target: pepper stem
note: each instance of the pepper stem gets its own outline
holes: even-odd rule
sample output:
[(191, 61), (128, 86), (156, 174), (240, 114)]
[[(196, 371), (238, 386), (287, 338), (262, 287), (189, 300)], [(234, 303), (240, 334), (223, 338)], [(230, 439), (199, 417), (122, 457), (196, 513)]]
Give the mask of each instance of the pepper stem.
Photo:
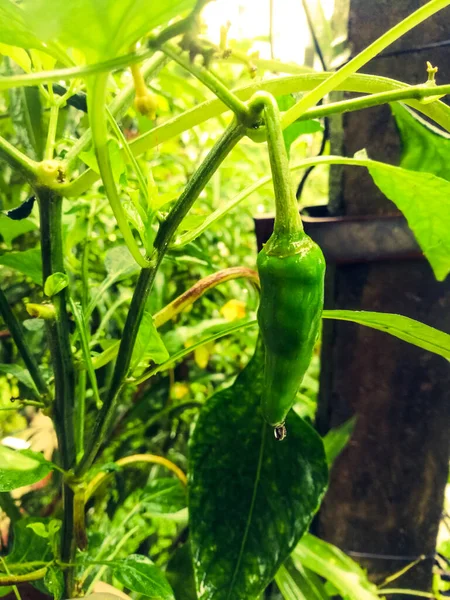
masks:
[(249, 103), (250, 110), (255, 113), (264, 111), (264, 116), (267, 134), (267, 141), (274, 189), (276, 213), (274, 227), (274, 235), (296, 234), (303, 231), (303, 226), (299, 212), (297, 201), (292, 183), (289, 167), (289, 163), (281, 123), (280, 112), (275, 99), (270, 93), (261, 91), (254, 94)]

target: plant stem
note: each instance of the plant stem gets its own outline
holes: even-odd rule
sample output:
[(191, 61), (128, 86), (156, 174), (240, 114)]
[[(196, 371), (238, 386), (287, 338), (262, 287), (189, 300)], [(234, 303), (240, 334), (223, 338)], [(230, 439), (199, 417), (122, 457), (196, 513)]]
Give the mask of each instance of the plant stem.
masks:
[(376, 40), (335, 73), (329, 77), (316, 88), (306, 95), (296, 104), (285, 113), (282, 122), (284, 128), (296, 120), (309, 108), (313, 106), (324, 97), (373, 58), (403, 35), (434, 14), (450, 4), (450, 0), (431, 0), (407, 17)]
[(20, 172), (27, 180), (32, 181), (35, 179), (36, 170), (38, 163), (34, 161), (21, 152), (6, 140), (0, 136), (0, 158), (4, 160), (16, 171)]
[[(438, 86), (434, 88), (427, 88), (422, 85), (413, 87), (389, 78), (359, 74), (354, 74), (336, 88), (343, 91), (358, 92), (370, 94), (391, 91), (401, 92), (400, 97), (380, 97), (374, 104), (370, 103), (370, 96), (347, 101), (347, 110), (353, 110), (351, 103), (355, 103), (355, 111), (365, 107), (359, 104), (367, 100), (367, 107), (400, 99), (415, 109), (429, 117), (450, 132), (450, 108), (442, 102), (438, 100), (430, 104), (421, 104), (419, 100), (408, 99), (407, 91), (412, 88), (411, 98), (424, 98), (441, 93), (450, 93), (450, 86)], [(137, 156), (183, 132), (211, 118), (216, 117), (227, 110), (219, 99), (204, 102), (196, 107), (174, 118), (144, 134), (129, 144), (133, 154)], [(312, 89), (329, 77), (329, 73), (323, 74), (314, 73), (301, 75), (281, 77), (248, 85), (234, 91), (242, 99), (248, 99), (259, 90), (267, 91), (276, 96)], [(98, 178), (98, 174), (89, 169), (73, 181), (60, 188), (66, 197), (78, 196), (85, 192)], [(316, 118), (322, 115), (326, 107), (313, 108), (300, 119)], [(342, 112), (342, 103), (336, 103), (338, 112)]]
[[(54, 419), (57, 436), (61, 467), (67, 472), (75, 466), (76, 450), (74, 435), (75, 384), (75, 373), (70, 341), (69, 317), (67, 311), (67, 287), (51, 297), (57, 316), (55, 320), (46, 322), (47, 334), (54, 374), (55, 386)], [(39, 202), (41, 237), (41, 247), (44, 281), (55, 272), (65, 272), (61, 223), (62, 211), (62, 198), (47, 188), (39, 188), (36, 190)], [(73, 525), (73, 492), (68, 485), (63, 484), (63, 522), (61, 530), (61, 561), (73, 563), (75, 549)], [(70, 597), (72, 593), (73, 579), (73, 569), (68, 569), (65, 573), (65, 596)]]
[(44, 156), (44, 160), (49, 160), (53, 159), (57, 126), (59, 113), (59, 103), (55, 103), (51, 105), (47, 138)]
[(98, 415), (85, 454), (76, 469), (76, 474), (81, 477), (90, 467), (114, 419), (116, 406), (129, 369), (132, 353), (148, 296), (153, 284), (156, 273), (177, 228), (215, 171), (228, 154), (245, 133), (245, 127), (234, 121), (216, 143), (202, 164), (194, 174), (166, 219), (160, 226), (154, 244), (154, 249), (150, 267), (142, 269), (135, 289), (126, 321), (111, 384), (101, 410)]
[[(2, 289), (0, 287), (0, 312), (14, 341), (36, 387), (40, 394), (48, 399), (50, 398), (50, 391), (40, 371), (37, 363), (31, 353), (25, 338), (23, 327), (11, 309), (7, 299)], [(36, 398), (40, 399), (39, 394)]]
[(275, 98), (267, 92), (259, 92), (252, 97), (249, 103), (250, 109), (256, 111), (264, 109), (265, 125), (267, 133), (267, 140), (274, 191), (276, 212), (274, 227), (274, 235), (296, 234), (304, 230), (299, 211), (298, 204), (292, 183), (289, 167), (289, 163), (282, 130), (279, 110)]
[(99, 169), (108, 199), (125, 242), (132, 256), (141, 267), (149, 267), (149, 263), (142, 255), (129, 224), (127, 216), (124, 210), (116, 187), (108, 147), (108, 133), (105, 102), (106, 98), (106, 87), (108, 76), (107, 74), (102, 74), (95, 78), (88, 95), (89, 114), (93, 141), (97, 158)]
[(173, 43), (167, 42), (161, 46), (161, 50), (170, 58), (176, 62), (209, 88), (226, 106), (234, 112), (240, 122), (250, 124), (247, 106), (231, 91), (209, 70), (202, 66), (197, 65), (184, 57), (182, 52)]

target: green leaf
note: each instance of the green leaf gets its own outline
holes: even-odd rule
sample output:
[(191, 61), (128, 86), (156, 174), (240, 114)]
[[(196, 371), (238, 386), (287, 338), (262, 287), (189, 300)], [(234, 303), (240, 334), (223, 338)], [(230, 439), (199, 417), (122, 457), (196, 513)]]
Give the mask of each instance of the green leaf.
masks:
[(197, 600), (194, 574), (191, 551), (189, 542), (187, 542), (173, 553), (166, 568), (166, 576), (174, 592), (176, 600)]
[(327, 483), (327, 468), (322, 440), (313, 429), (292, 411), (287, 418), (287, 438), (282, 442), (276, 441), (270, 427), (264, 423), (260, 411), (260, 396), (262, 389), (263, 353), (259, 345), (255, 356), (238, 377), (233, 385), (212, 397), (201, 411), (190, 445), (189, 503), (192, 550), (199, 600), (249, 600), (258, 598), (307, 529), (324, 493)]
[(13, 221), (3, 214), (0, 214), (0, 235), (3, 239), (4, 243), (9, 247), (11, 247), (11, 244), (14, 239), (23, 234), (36, 229), (36, 225), (31, 221), (27, 219)]
[(29, 451), (14, 451), (4, 446), (0, 446), (0, 491), (10, 491), (17, 488), (35, 483), (41, 480), (53, 470), (53, 465), (37, 453)]
[(358, 564), (351, 559), (343, 552), (334, 546), (312, 535), (308, 534), (302, 538), (292, 554), (293, 563), (300, 569), (304, 567), (325, 578), (348, 600), (379, 600), (376, 586), (369, 581), (365, 573)]
[(13, 376), (24, 385), (32, 390), (38, 395), (38, 391), (33, 380), (30, 375), (27, 369), (25, 369), (18, 365), (14, 364), (0, 364), (0, 373), (8, 374)]
[[(109, 156), (111, 161), (111, 165), (115, 182), (118, 184), (122, 175), (126, 173), (126, 166), (121, 147), (116, 139), (109, 139), (108, 144)], [(79, 157), (84, 163), (98, 174), (100, 173), (93, 145), (89, 150), (80, 153)]]
[(114, 569), (114, 576), (119, 582), (132, 591), (140, 593), (152, 600), (174, 600), (173, 592), (165, 576), (159, 568), (155, 566), (150, 559), (143, 555), (133, 554), (122, 560), (114, 560), (110, 564)]
[(34, 248), (19, 252), (12, 252), (6, 253), (0, 256), (0, 264), (19, 271), (28, 277), (30, 277), (35, 284), (42, 285), (42, 265), (40, 249)]
[(442, 131), (426, 121), (406, 106), (395, 102), (391, 107), (399, 131), (402, 144), (402, 154), (400, 166), (405, 169), (430, 173), (450, 181), (450, 135)]
[(441, 331), (405, 316), (396, 314), (365, 311), (337, 310), (325, 310), (323, 313), (323, 318), (350, 321), (388, 333), (418, 347), (428, 350), (445, 358), (450, 360), (450, 335)]
[(28, 528), (32, 529), (34, 533), (40, 537), (47, 538), (49, 537), (49, 533), (45, 524), (43, 523), (38, 522), (36, 523), (29, 523)]
[(135, 274), (139, 272), (139, 267), (126, 246), (121, 244), (120, 246), (116, 246), (110, 249), (106, 252), (104, 261), (106, 270), (109, 277), (115, 281), (119, 281)]
[(18, 5), (12, 0), (0, 0), (0, 38), (3, 43), (28, 49), (33, 48), (42, 49), (43, 45), (35, 34), (30, 26), (33, 21), (29, 21), (27, 15), (23, 12), (23, 7)]
[(293, 565), (290, 558), (280, 568), (276, 576), (276, 582), (285, 600), (329, 600), (329, 596), (326, 592), (322, 583), (313, 573), (309, 572), (299, 564), (297, 569)]
[(131, 363), (131, 369), (135, 369), (144, 357), (148, 361), (152, 361), (157, 364), (161, 364), (169, 359), (169, 354), (160, 335), (157, 330), (153, 321), (153, 317), (150, 312), (145, 311), (142, 318), (133, 352)]
[(37, 518), (25, 517), (14, 523), (14, 541), (12, 551), (5, 559), (8, 564), (38, 561), (42, 562), (49, 561), (53, 559), (52, 551), (47, 539), (37, 535), (29, 525), (39, 523), (47, 525), (51, 519), (43, 518)]
[(397, 207), (405, 216), (412, 231), (424, 254), (430, 263), (437, 280), (443, 281), (450, 271), (450, 182), (429, 173), (413, 171), (380, 163), (370, 160), (367, 165), (368, 170), (376, 185)]
[(72, 46), (82, 51), (91, 60), (116, 56), (123, 52), (128, 52), (131, 45), (153, 29), (165, 23), (194, 6), (194, 0), (162, 0), (150, 3), (146, 0), (80, 0), (69, 2), (54, 2), (54, 0), (26, 0), (23, 4), (27, 16), (42, 41), (46, 42), (56, 40), (67, 46)]
[(54, 600), (61, 600), (63, 596), (64, 590), (64, 580), (63, 571), (52, 564), (48, 569), (46, 574), (44, 578), (44, 585), (53, 596)]
[(178, 479), (172, 478), (159, 478), (151, 481), (144, 489), (140, 501), (146, 512), (153, 514), (165, 514), (178, 512), (187, 506), (187, 497), (186, 490), (182, 483)]
[(65, 273), (59, 272), (55, 272), (46, 279), (44, 286), (44, 294), (50, 298), (57, 294), (68, 286), (68, 277)]
[(315, 133), (319, 131), (323, 131), (323, 128), (319, 120), (309, 120), (305, 121), (296, 121), (283, 130), (283, 136), (285, 143), (286, 149), (289, 155), (291, 146), (295, 140), (297, 140), (301, 135)]
[(331, 466), (337, 457), (342, 451), (348, 442), (353, 432), (356, 421), (355, 417), (348, 420), (340, 426), (332, 429), (324, 436), (323, 441), (328, 465)]

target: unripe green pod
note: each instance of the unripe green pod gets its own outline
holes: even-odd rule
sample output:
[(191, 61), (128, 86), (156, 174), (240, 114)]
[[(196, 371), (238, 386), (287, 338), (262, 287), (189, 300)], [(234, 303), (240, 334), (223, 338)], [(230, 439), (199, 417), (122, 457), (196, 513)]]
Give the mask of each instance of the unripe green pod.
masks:
[[(323, 305), (325, 262), (321, 249), (304, 232), (299, 232), (297, 243), (293, 243), (292, 236), (287, 241), (286, 251), (295, 253), (283, 254), (269, 254), (264, 247), (259, 253), (257, 262), (261, 285), (261, 298), (258, 313), (258, 321), (266, 352), (262, 401), (262, 412), (265, 419), (270, 425), (277, 427), (281, 426), (294, 402), (296, 394), (311, 360), (313, 349), (318, 336)], [(282, 253), (282, 239), (278, 238), (277, 251)]]

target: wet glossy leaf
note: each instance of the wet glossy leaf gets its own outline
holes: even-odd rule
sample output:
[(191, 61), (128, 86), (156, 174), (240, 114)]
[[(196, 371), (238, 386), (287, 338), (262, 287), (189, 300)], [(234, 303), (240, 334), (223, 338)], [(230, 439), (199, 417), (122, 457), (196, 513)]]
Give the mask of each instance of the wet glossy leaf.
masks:
[(399, 338), (409, 343), (428, 350), (445, 358), (450, 359), (450, 335), (420, 322), (405, 316), (396, 314), (367, 311), (333, 310), (325, 310), (323, 313), (323, 318), (350, 321), (382, 331)]
[(33, 248), (20, 252), (14, 252), (6, 253), (0, 256), (0, 265), (3, 265), (19, 271), (32, 279), (34, 283), (42, 285), (42, 266), (40, 249)]
[(42, 456), (30, 451), (16, 451), (0, 445), (0, 491), (10, 491), (23, 486), (29, 485), (41, 480), (53, 470), (52, 464), (46, 461)]
[(258, 598), (308, 527), (323, 495), (327, 482), (327, 468), (322, 440), (313, 429), (292, 411), (287, 418), (288, 436), (283, 442), (277, 442), (270, 427), (263, 422), (259, 406), (262, 386), (263, 352), (260, 349), (232, 386), (218, 393), (208, 401), (201, 413), (190, 444), (189, 502), (192, 550), (199, 600), (252, 600)]
[(167, 578), (174, 592), (175, 600), (197, 600), (194, 572), (193, 568), (191, 551), (189, 541), (176, 550), (169, 561), (166, 571)]
[(140, 593), (152, 600), (174, 600), (173, 592), (165, 576), (159, 567), (155, 566), (150, 559), (143, 555), (133, 554), (122, 560), (115, 560), (110, 564), (114, 569), (114, 575), (119, 582), (132, 591)]

